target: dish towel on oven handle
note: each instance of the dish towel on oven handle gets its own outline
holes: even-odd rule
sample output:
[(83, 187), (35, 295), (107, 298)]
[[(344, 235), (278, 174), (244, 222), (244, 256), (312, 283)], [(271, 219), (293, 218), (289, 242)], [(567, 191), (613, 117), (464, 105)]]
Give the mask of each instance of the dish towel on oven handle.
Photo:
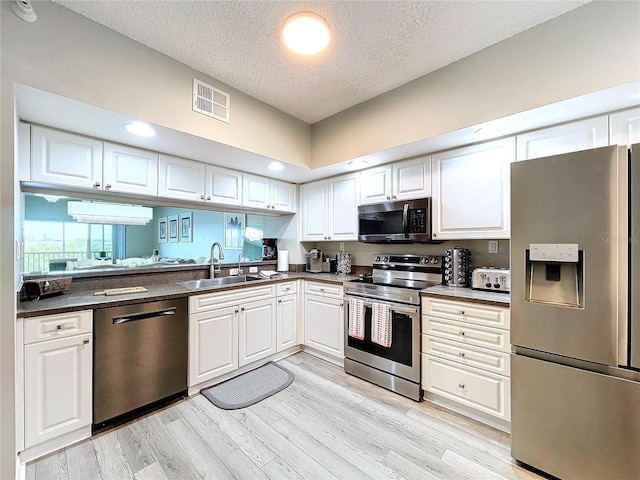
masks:
[(372, 327), (371, 338), (372, 342), (388, 348), (391, 346), (392, 340), (392, 321), (390, 309), (389, 305), (374, 302), (372, 305), (372, 321), (371, 319)]
[(360, 299), (350, 298), (349, 301), (348, 323), (349, 331), (349, 336), (360, 340), (364, 340), (365, 330), (365, 317), (364, 310), (365, 308), (364, 301)]

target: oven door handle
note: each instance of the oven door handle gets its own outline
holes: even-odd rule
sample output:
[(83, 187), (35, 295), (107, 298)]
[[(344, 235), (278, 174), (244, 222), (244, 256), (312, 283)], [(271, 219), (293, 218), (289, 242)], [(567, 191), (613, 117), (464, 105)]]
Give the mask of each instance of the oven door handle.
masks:
[[(373, 303), (377, 303), (389, 305), (391, 310), (400, 313), (416, 314), (420, 312), (417, 308), (405, 307), (395, 306), (397, 305), (387, 302), (370, 302), (364, 301), (364, 305), (367, 306), (372, 307)], [(359, 297), (351, 296), (347, 296), (344, 298), (348, 301), (351, 298), (359, 299)]]

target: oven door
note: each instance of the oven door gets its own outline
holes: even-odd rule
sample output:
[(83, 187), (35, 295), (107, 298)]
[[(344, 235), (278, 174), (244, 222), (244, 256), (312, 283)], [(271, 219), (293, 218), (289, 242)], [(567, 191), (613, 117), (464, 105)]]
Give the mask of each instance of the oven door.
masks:
[[(421, 340), (420, 319), (420, 307), (374, 300), (355, 296), (345, 295), (344, 299), (345, 317), (347, 321), (345, 329), (345, 357), (415, 383), (420, 383), (420, 344)], [(385, 347), (371, 341), (371, 329), (372, 306), (374, 302), (389, 305), (392, 322), (392, 339), (390, 347)], [(352, 298), (364, 300), (365, 306), (365, 337), (361, 340), (349, 336), (349, 301)]]

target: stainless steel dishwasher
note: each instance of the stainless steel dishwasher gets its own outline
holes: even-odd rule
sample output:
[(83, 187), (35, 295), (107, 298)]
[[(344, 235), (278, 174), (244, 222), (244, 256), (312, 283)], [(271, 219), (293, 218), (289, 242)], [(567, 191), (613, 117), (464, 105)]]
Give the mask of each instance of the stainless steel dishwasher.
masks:
[(186, 394), (187, 385), (188, 333), (187, 298), (133, 304), (94, 310), (94, 369), (93, 418), (94, 430), (98, 430), (135, 410), (151, 406), (160, 401)]

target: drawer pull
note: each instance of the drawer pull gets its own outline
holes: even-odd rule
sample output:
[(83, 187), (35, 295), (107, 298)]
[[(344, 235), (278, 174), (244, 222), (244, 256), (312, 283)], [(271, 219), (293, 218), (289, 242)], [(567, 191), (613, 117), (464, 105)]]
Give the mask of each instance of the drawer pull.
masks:
[(462, 384), (462, 383), (458, 385), (460, 389), (464, 389), (465, 388), (465, 384)]

